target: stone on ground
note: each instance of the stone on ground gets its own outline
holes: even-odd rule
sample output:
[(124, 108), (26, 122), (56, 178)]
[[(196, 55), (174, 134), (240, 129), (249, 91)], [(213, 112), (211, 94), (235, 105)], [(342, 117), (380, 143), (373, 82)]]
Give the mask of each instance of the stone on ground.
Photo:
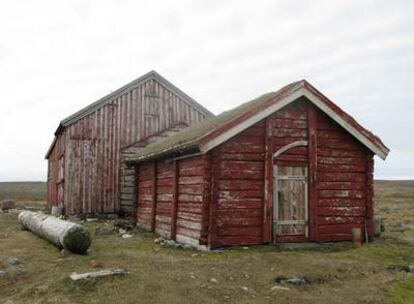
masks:
[(2, 211), (6, 211), (11, 209), (15, 209), (16, 205), (15, 207), (15, 201), (11, 199), (6, 199), (1, 201), (0, 202), (0, 208)]
[(115, 230), (111, 227), (97, 227), (95, 230), (95, 235), (98, 236), (107, 235), (111, 235), (114, 231)]
[(19, 262), (18, 258), (14, 257), (8, 257), (7, 259), (7, 263), (11, 265), (16, 265), (20, 264), (20, 260)]

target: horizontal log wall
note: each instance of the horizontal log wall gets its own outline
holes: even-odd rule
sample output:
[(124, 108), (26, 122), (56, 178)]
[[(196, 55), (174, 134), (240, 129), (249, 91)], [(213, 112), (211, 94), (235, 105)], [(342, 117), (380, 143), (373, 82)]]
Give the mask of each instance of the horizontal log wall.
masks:
[(317, 111), (317, 186), (318, 206), (317, 210), (318, 218), (318, 240), (350, 240), (352, 227), (360, 227), (364, 234), (365, 224), (370, 228), (373, 217), (366, 212), (372, 209), (372, 184), (369, 180), (372, 176), (372, 169), (369, 165), (369, 161), (372, 161), (372, 153), (336, 123), (321, 111)]
[(136, 181), (137, 187), (137, 207), (136, 213), (137, 225), (148, 230), (152, 229), (153, 212), (152, 208), (155, 203), (155, 177), (156, 173), (154, 163), (147, 163), (145, 164), (140, 164), (136, 171), (137, 173)]
[(170, 238), (171, 236), (171, 219), (173, 203), (174, 193), (174, 166), (172, 162), (157, 162), (156, 187), (156, 191), (155, 224), (155, 232), (163, 236)]
[[(150, 80), (140, 86), (126, 93), (69, 126), (58, 136), (64, 141), (65, 151), (65, 188), (64, 199), (67, 214), (90, 213), (111, 213), (120, 211), (120, 169), (121, 149), (152, 135), (167, 130), (181, 122), (188, 126), (199, 122), (205, 118), (203, 114), (155, 80)], [(131, 193), (124, 193), (125, 198), (130, 198)], [(54, 191), (50, 189), (52, 198)], [(49, 188), (53, 187), (52, 181)], [(51, 172), (56, 169), (51, 168)]]
[[(293, 103), (279, 111), (275, 113), (270, 117), (272, 126), (271, 141), (271, 151), (274, 153), (288, 144), (298, 141), (308, 141), (308, 128), (307, 105), (305, 101), (301, 100)], [(308, 163), (309, 156), (307, 146), (301, 146), (290, 149), (283, 153), (274, 160), (277, 163), (285, 165), (289, 165), (291, 163)]]
[(204, 183), (206, 179), (205, 172), (206, 161), (202, 156), (192, 157), (193, 158), (182, 159), (178, 161), (178, 187), (176, 233), (175, 237), (177, 241), (194, 245), (199, 245), (199, 241), (201, 236), (203, 209), (203, 205)]
[(265, 123), (260, 122), (244, 131), (212, 151), (213, 185), (212, 203), (214, 207), (210, 215), (214, 218), (209, 222), (214, 226), (210, 228), (210, 246), (215, 247), (225, 245), (258, 244), (262, 242), (263, 205), (264, 193), (264, 159), (265, 145), (264, 141)]
[(146, 229), (152, 230), (159, 234), (168, 238), (173, 238), (180, 242), (190, 244), (196, 246), (200, 245), (204, 210), (203, 199), (205, 192), (206, 161), (204, 156), (198, 156), (174, 161), (169, 160), (154, 162), (150, 162), (139, 165), (137, 172), (137, 225)]

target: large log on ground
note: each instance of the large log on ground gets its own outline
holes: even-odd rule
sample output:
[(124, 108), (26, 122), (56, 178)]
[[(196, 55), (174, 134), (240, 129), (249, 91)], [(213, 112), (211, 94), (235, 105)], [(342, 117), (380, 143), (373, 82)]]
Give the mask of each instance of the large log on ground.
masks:
[(91, 243), (91, 239), (88, 231), (81, 225), (67, 221), (61, 220), (57, 218), (40, 212), (23, 211), (19, 213), (18, 219), (22, 226), (41, 237), (46, 239), (53, 244), (60, 248), (64, 248), (72, 252), (81, 254), (85, 254)]

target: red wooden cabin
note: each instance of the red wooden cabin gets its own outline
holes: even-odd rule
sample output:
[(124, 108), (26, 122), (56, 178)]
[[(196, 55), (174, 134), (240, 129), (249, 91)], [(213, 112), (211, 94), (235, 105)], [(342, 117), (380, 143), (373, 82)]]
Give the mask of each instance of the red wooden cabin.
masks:
[(276, 92), (267, 94), (213, 118), (208, 119), (173, 136), (148, 146), (135, 155), (129, 162), (136, 170), (136, 217), (137, 225), (183, 243), (212, 248), (220, 246), (277, 242), (327, 241), (351, 240), (351, 228), (360, 227), (372, 240), (373, 236), (373, 159), (374, 153), (384, 160), (389, 151), (379, 138), (364, 128), (321, 93), (304, 80), (289, 85)]

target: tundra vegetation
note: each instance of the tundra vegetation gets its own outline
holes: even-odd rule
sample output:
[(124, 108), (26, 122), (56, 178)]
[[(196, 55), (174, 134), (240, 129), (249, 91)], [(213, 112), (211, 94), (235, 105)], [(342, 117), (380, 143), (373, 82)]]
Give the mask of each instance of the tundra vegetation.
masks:
[[(81, 222), (89, 231), (93, 239), (88, 255), (78, 255), (60, 251), (45, 240), (23, 230), (17, 219), (17, 211), (0, 212), (0, 303), (166, 303), (286, 303), (414, 303), (414, 273), (410, 273), (410, 265), (414, 265), (414, 181), (376, 181), (375, 211), (384, 219), (385, 232), (374, 242), (354, 250), (350, 242), (302, 247), (287, 246), (283, 247), (265, 246), (236, 247), (214, 252), (200, 252), (189, 249), (178, 249), (153, 242), (158, 236), (135, 229), (120, 232), (132, 237), (121, 237), (119, 231), (113, 220), (104, 219)], [(0, 183), (0, 198), (15, 198), (19, 208), (44, 209), (44, 184)], [(69, 278), (70, 274), (97, 271), (113, 268), (127, 269), (129, 275), (74, 281)]]

